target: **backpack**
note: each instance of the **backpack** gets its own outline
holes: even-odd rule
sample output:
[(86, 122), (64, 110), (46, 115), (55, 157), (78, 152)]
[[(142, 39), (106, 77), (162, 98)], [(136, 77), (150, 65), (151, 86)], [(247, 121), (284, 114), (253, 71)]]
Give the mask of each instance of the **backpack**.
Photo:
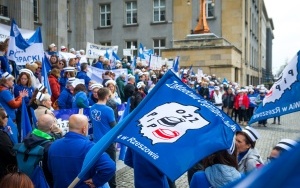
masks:
[(36, 166), (42, 161), (44, 152), (44, 147), (40, 145), (42, 145), (46, 143), (52, 141), (50, 140), (45, 140), (38, 145), (30, 149), (26, 147), (24, 143), (19, 143), (14, 145), (13, 150), (15, 150), (16, 154), (16, 157), (19, 171), (20, 171), (31, 177), (32, 174)]

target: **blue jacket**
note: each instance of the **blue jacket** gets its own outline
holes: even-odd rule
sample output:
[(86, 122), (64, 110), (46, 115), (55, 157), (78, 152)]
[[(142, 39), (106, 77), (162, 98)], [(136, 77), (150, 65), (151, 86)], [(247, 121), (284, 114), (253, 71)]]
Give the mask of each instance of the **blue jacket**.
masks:
[(1, 73), (0, 74), (1, 74), (0, 77), (3, 73), (7, 72), (11, 74), (11, 70), (9, 64), (9, 62), (6, 55), (1, 55), (3, 56), (0, 56)]
[(14, 96), (15, 98), (19, 96), (19, 92), (24, 90), (24, 89), (28, 91), (28, 97), (24, 97), (26, 104), (27, 106), (29, 102), (32, 97), (33, 91), (34, 93), (34, 89), (33, 87), (29, 87), (20, 85), (15, 85), (14, 88)]
[(66, 89), (66, 84), (68, 79), (69, 78), (61, 76), (59, 80), (60, 87), (61, 93), (64, 89), (65, 87)]
[(58, 99), (58, 103), (59, 109), (70, 109), (72, 108), (73, 96), (69, 89), (65, 88), (64, 89), (61, 93)]
[(166, 176), (153, 165), (145, 159), (140, 155), (128, 148), (126, 152), (124, 163), (134, 169), (134, 184), (135, 188), (169, 188), (169, 185)]
[(72, 108), (88, 108), (89, 106), (89, 101), (86, 93), (82, 91), (81, 91), (77, 93), (73, 99), (72, 106)]
[[(79, 173), (81, 170), (84, 159), (87, 153), (94, 145), (88, 138), (80, 134), (73, 132), (68, 132), (64, 137), (53, 142), (49, 149), (48, 156), (48, 166), (49, 170), (53, 177), (54, 183), (54, 188), (68, 187), (69, 185)], [(103, 186), (107, 182), (109, 181), (114, 174), (116, 170), (116, 166), (115, 162), (111, 160), (109, 156), (105, 153), (103, 153), (92, 167), (76, 186), (77, 187), (84, 187), (88, 188), (89, 186), (83, 182), (86, 180), (92, 178), (94, 185), (97, 187)]]
[(99, 61), (93, 65), (95, 67), (101, 69), (103, 69), (103, 65), (101, 61)]
[(91, 79), (87, 74), (85, 71), (80, 71), (76, 76), (76, 78), (81, 79), (83, 79), (85, 81), (85, 85), (88, 90), (89, 83), (91, 80)]

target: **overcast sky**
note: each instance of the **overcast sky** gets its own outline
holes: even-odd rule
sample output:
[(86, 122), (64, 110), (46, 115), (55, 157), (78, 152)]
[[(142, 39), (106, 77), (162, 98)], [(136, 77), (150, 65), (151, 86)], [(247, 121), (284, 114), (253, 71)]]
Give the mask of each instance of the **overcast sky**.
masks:
[(291, 60), (296, 54), (300, 49), (300, 0), (284, 0), (286, 1), (278, 0), (264, 0), (269, 17), (273, 19), (274, 26), (273, 53), (273, 73), (282, 65), (285, 63), (286, 59)]

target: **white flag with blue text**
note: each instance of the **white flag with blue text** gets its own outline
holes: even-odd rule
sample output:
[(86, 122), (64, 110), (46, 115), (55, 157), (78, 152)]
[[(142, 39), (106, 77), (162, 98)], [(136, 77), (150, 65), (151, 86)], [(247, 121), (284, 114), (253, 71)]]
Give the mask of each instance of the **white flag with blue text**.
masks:
[(27, 40), (24, 39), (21, 33), (19, 28), (15, 22), (16, 21), (12, 20), (10, 36), (8, 51), (8, 59), (16, 62), (17, 65), (24, 65), (28, 62), (33, 62), (38, 60), (41, 61), (44, 56), (44, 52), (42, 40), (41, 31), (39, 27), (32, 36)]

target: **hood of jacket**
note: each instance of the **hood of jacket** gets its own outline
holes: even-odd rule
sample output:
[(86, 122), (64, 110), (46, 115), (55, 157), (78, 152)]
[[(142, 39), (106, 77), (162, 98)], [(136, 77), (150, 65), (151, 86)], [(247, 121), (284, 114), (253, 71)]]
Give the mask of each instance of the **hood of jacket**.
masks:
[(208, 167), (205, 170), (205, 174), (210, 184), (215, 188), (223, 187), (223, 186), (240, 178), (241, 178), (241, 175), (239, 171), (233, 167), (227, 165), (219, 164), (215, 164), (215, 165)]
[[(23, 141), (25, 146), (28, 148), (33, 148), (38, 145), (39, 145), (46, 140), (50, 140), (50, 142), (54, 140), (52, 137), (52, 139), (48, 139), (40, 136), (38, 136), (33, 133), (29, 134), (29, 135), (25, 137)], [(51, 137), (53, 136), (46, 134), (48, 133), (43, 133), (50, 138)], [(43, 131), (38, 131), (41, 132)]]

